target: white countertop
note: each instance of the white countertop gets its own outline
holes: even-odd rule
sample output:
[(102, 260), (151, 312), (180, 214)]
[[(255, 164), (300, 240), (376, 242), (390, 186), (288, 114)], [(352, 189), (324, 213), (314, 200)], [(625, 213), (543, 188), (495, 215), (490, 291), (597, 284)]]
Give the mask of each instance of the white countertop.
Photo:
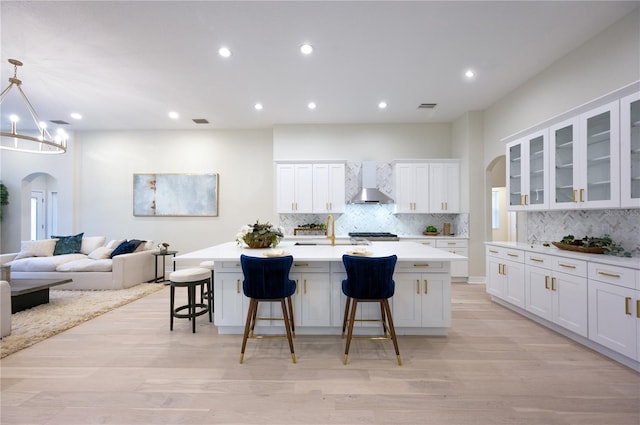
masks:
[(600, 254), (588, 254), (565, 250), (561, 250), (553, 245), (546, 247), (542, 246), (541, 243), (536, 243), (533, 247), (529, 244), (516, 242), (501, 242), (491, 241), (484, 244), (516, 249), (525, 251), (564, 257), (617, 266), (633, 268), (634, 269), (640, 269), (640, 258), (634, 257), (630, 258), (626, 257), (622, 257)]
[[(283, 240), (276, 249), (285, 251), (293, 256), (295, 260), (314, 261), (342, 261), (342, 255), (355, 250), (365, 249), (376, 257), (394, 255), (398, 255), (398, 261), (457, 261), (466, 260), (467, 257), (447, 252), (414, 242), (405, 241), (373, 242), (368, 245), (317, 245), (313, 246), (305, 245), (295, 245), (295, 241)], [(174, 257), (174, 261), (205, 261), (209, 260), (220, 261), (237, 261), (241, 254), (252, 256), (262, 256), (271, 249), (256, 249), (242, 248), (234, 241), (202, 249)]]

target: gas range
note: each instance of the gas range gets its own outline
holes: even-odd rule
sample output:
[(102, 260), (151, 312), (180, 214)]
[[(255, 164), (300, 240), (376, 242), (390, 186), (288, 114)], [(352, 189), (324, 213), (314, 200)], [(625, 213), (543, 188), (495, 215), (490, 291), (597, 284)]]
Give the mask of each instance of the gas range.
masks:
[(350, 232), (349, 235), (352, 238), (360, 239), (364, 239), (372, 241), (399, 241), (398, 235), (387, 232)]

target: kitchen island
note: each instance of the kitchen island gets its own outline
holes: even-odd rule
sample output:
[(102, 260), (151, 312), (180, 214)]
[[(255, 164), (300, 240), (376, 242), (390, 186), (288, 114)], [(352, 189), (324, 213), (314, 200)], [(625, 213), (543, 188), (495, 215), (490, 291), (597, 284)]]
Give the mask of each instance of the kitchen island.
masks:
[[(349, 252), (366, 250), (368, 255), (379, 256), (398, 255), (398, 261), (394, 275), (396, 285), (395, 294), (390, 301), (396, 332), (403, 335), (446, 335), (451, 324), (451, 291), (450, 262), (463, 261), (467, 258), (413, 242), (371, 242), (367, 245), (351, 245), (348, 240), (337, 240), (335, 246), (329, 245), (325, 239), (309, 239), (304, 246), (295, 241), (282, 241), (275, 250), (293, 255), (294, 261), (290, 276), (297, 284), (297, 291), (293, 298), (296, 334), (340, 334), (341, 330), (346, 299), (341, 290), (342, 280), (347, 278), (341, 257)], [(177, 264), (191, 265), (210, 260), (215, 261), (214, 282), (214, 321), (220, 334), (242, 334), (249, 300), (242, 292), (243, 275), (239, 259), (241, 254), (262, 257), (271, 253), (272, 249), (251, 249), (239, 247), (235, 242), (228, 242), (175, 257)], [(379, 306), (375, 303), (362, 305), (358, 312), (361, 320), (378, 319), (380, 314)], [(282, 333), (282, 324), (277, 321), (259, 321), (256, 328), (259, 333)], [(280, 306), (275, 303), (262, 303), (257, 316), (281, 317)], [(363, 321), (356, 323), (362, 333), (377, 334), (380, 330), (380, 323)]]

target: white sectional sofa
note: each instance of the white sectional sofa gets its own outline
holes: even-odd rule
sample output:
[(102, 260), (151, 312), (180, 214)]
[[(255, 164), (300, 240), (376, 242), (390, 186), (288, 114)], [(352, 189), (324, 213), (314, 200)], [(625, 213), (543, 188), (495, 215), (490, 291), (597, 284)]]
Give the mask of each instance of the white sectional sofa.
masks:
[[(140, 241), (133, 252), (128, 252), (131, 247), (125, 243), (135, 241), (115, 240), (106, 243), (106, 238), (101, 236), (91, 237), (84, 237), (80, 234), (74, 236), (77, 242), (79, 235), (81, 240), (80, 252), (64, 253), (56, 252), (56, 245), (60, 239), (53, 239), (34, 241), (23, 241), (20, 253), (0, 254), (0, 264), (7, 264), (11, 266), (11, 279), (46, 279), (71, 278), (72, 282), (57, 286), (56, 289), (105, 290), (122, 289), (153, 280), (156, 276), (153, 241)], [(114, 251), (122, 246), (124, 241), (127, 249), (121, 249), (121, 255)], [(111, 254), (115, 254), (111, 259)]]

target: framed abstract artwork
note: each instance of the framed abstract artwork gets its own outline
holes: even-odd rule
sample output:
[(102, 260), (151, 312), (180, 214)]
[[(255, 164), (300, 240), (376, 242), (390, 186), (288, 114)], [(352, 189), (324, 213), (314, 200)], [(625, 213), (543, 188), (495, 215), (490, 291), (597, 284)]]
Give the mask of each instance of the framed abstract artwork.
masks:
[(219, 187), (218, 174), (133, 174), (133, 216), (218, 216), (218, 195)]

